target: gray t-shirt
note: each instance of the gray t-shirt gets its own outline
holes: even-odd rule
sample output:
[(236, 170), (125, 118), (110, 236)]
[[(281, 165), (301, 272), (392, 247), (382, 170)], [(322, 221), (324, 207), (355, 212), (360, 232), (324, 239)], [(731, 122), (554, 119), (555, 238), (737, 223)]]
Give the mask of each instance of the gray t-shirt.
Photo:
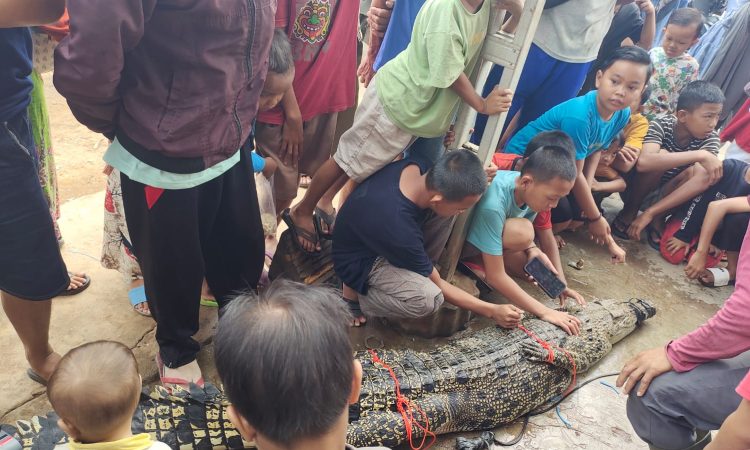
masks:
[(614, 16), (615, 0), (570, 0), (563, 4), (543, 11), (533, 42), (545, 52), (556, 59), (566, 62), (575, 63), (583, 63), (595, 60), (604, 37), (610, 26)]

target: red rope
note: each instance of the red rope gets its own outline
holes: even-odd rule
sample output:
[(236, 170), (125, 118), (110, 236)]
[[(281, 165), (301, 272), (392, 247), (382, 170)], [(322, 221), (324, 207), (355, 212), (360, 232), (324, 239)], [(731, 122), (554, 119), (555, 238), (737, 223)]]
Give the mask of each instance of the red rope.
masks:
[[(406, 429), (407, 437), (412, 450), (428, 449), (436, 442), (436, 434), (429, 429), (429, 420), (425, 412), (406, 397), (401, 394), (400, 388), (400, 384), (392, 368), (380, 359), (374, 349), (369, 350), (373, 363), (379, 364), (388, 371), (394, 382), (396, 398), (396, 406), (397, 410), (402, 416)], [(414, 445), (412, 427), (415, 426), (423, 432), (422, 440), (418, 446)], [(415, 419), (413, 410), (419, 414), (424, 422), (424, 426), (420, 423), (418, 419)], [(432, 439), (425, 447), (428, 436)]]
[(571, 354), (566, 350), (556, 345), (543, 340), (537, 336), (531, 331), (520, 324), (517, 327), (542, 346), (547, 352), (547, 356), (546, 363), (553, 363), (555, 355), (553, 348), (557, 349), (563, 352), (571, 363), (572, 371), (572, 380), (565, 392), (564, 395), (568, 394), (576, 385), (577, 373), (577, 369), (575, 361)]

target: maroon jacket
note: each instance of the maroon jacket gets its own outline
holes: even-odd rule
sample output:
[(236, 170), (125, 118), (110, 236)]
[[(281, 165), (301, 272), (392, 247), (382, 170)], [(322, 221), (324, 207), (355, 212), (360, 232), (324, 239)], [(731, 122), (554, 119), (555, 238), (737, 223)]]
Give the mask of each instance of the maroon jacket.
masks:
[[(67, 101), (76, 118), (84, 125), (111, 138), (116, 134), (127, 149), (139, 159), (163, 170), (186, 173), (198, 171), (222, 161), (235, 153), (248, 137), (257, 112), (258, 102), (265, 79), (277, 0), (68, 0), (71, 34), (60, 43), (55, 53), (54, 85)], [(174, 167), (174, 162), (189, 162), (185, 168)]]

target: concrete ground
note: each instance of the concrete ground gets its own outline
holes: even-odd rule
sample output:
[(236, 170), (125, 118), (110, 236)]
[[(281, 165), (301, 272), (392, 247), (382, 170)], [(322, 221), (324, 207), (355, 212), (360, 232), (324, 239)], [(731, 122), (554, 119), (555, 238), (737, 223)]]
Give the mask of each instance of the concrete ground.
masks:
[[(58, 167), (64, 180), (61, 227), (65, 240), (63, 255), (70, 269), (87, 272), (92, 278), (92, 286), (79, 296), (54, 299), (51, 335), (54, 348), (62, 353), (79, 344), (98, 339), (111, 339), (123, 342), (135, 351), (145, 383), (153, 383), (157, 376), (153, 360), (155, 350), (153, 321), (135, 314), (128, 303), (125, 282), (118, 273), (104, 269), (99, 265), (102, 231), (104, 176), (99, 174), (102, 166), (99, 158), (104, 149), (99, 138), (75, 123), (61, 98), (48, 83), (47, 90), (57, 148)], [(579, 272), (566, 266), (566, 274), (571, 285), (588, 298), (599, 297), (625, 298), (638, 297), (651, 299), (658, 309), (658, 314), (626, 339), (589, 372), (579, 376), (580, 382), (597, 375), (618, 371), (626, 361), (640, 350), (663, 345), (671, 339), (690, 331), (714, 314), (731, 292), (731, 288), (708, 289), (686, 279), (680, 267), (669, 265), (644, 243), (624, 242), (629, 257), (625, 265), (613, 266), (603, 248), (593, 245), (583, 233), (562, 235), (569, 243), (562, 251), (563, 262), (585, 259), (585, 268)], [(625, 414), (625, 397), (612, 388), (614, 377), (592, 383), (574, 394), (560, 406), (560, 415), (571, 425), (567, 427), (554, 411), (532, 419), (524, 438), (511, 449), (642, 449), (647, 447), (634, 435)], [(0, 423), (8, 423), (50, 410), (43, 388), (25, 377), (26, 365), (22, 348), (6, 317), (0, 312), (0, 346), (3, 350), (3, 363), (0, 368)], [(212, 360), (211, 334), (216, 318), (215, 310), (203, 308), (200, 340), (206, 342), (199, 359), (208, 381), (217, 382)], [(386, 346), (429, 346), (435, 343), (378, 329), (374, 324), (364, 329), (352, 331), (354, 341), (360, 344), (371, 334), (380, 335)], [(497, 430), (496, 436), (506, 441), (519, 430), (519, 424)], [(455, 435), (442, 436), (435, 448), (442, 450), (454, 448)], [(544, 294), (532, 286), (524, 286), (540, 300)], [(468, 437), (479, 436), (477, 432), (463, 434)]]

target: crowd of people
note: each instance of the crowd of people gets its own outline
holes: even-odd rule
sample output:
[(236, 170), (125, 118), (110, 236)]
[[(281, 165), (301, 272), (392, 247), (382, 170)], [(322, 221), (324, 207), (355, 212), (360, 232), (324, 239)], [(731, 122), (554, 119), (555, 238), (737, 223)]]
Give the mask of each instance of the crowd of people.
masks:
[[(0, 290), (3, 308), (24, 346), (30, 378), (47, 386), (49, 399), (71, 441), (68, 448), (164, 448), (147, 435), (132, 436), (129, 424), (141, 383), (133, 353), (120, 343), (98, 340), (59, 356), (49, 341), (51, 298), (79, 293), (92, 283), (88, 276), (69, 272), (62, 258), (50, 130), (41, 85), (41, 41), (54, 48), (53, 80), (78, 121), (111, 142), (104, 155), (107, 177), (102, 265), (122, 272), (135, 313), (152, 316), (157, 325), (155, 362), (162, 385), (204, 385), (196, 334), (200, 305), (220, 307), (215, 362), (230, 402), (229, 416), (243, 436), (264, 450), (344, 447), (348, 405), (358, 399), (362, 375), (346, 330), (375, 318), (428, 318), (446, 302), (513, 329), (527, 312), (577, 336), (581, 320), (534, 298), (518, 284), (530, 280), (523, 268), (536, 259), (563, 284), (558, 301), (586, 304), (583, 296), (567, 285), (560, 254), (567, 233), (584, 227), (595, 243), (605, 246), (613, 263), (624, 263), (627, 252), (614, 240), (642, 239), (707, 288), (736, 285), (721, 311), (699, 329), (662, 347), (639, 354), (625, 366), (617, 383), (629, 394), (628, 415), (637, 434), (653, 448), (745, 448), (750, 442), (745, 423), (750, 413), (750, 338), (744, 325), (750, 294), (742, 276), (748, 269), (750, 206), (750, 98), (728, 117), (723, 89), (700, 76), (700, 62), (689, 53), (704, 33), (704, 15), (693, 7), (675, 8), (656, 30), (657, 7), (649, 0), (548, 0), (515, 92), (497, 86), (503, 67), (494, 67), (481, 96), (469, 80), (479, 59), (494, 7), (507, 11), (501, 32), (514, 34), (523, 13), (524, 0), (374, 0), (369, 4), (337, 0), (255, 0), (233, 4), (200, 0), (177, 6), (160, 1), (0, 0)], [(300, 253), (318, 254), (327, 239), (341, 291), (267, 279), (265, 267), (274, 256), (276, 228), (283, 221)], [(457, 215), (472, 210), (459, 265), (476, 280), (505, 297), (507, 304), (488, 303), (443, 279), (436, 267)], [(489, 116), (508, 112), (502, 138), (488, 168), (470, 150), (456, 149), (451, 126), (462, 101), (478, 112), (472, 140), (480, 140)], [(616, 192), (625, 205), (609, 224), (601, 202)], [(301, 175), (312, 177), (302, 200), (294, 204)], [(367, 89), (357, 106), (359, 80)], [(734, 14), (744, 14), (750, 2), (743, 2)], [(714, 443), (707, 432), (722, 427)]]

